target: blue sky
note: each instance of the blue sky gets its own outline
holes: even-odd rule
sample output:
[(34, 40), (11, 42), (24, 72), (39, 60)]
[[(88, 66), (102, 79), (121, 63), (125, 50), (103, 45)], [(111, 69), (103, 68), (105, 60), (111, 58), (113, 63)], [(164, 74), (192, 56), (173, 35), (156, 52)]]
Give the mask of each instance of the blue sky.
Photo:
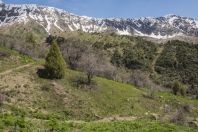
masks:
[(17, 4), (26, 3), (31, 3), (45, 5), (53, 6), (59, 8), (64, 9), (70, 12), (80, 15), (84, 15), (94, 17), (104, 18), (115, 17), (132, 18), (150, 16), (156, 17), (157, 16), (163, 16), (167, 14), (174, 14), (178, 15), (191, 17), (196, 18), (198, 18), (198, 0), (3, 0), (5, 4), (6, 3), (13, 3)]

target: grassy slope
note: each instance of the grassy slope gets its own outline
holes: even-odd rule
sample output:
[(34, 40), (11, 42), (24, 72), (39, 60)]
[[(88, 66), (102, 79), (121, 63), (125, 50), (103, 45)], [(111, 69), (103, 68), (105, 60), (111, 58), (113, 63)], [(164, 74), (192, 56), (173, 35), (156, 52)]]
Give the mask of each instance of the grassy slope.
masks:
[[(36, 120), (28, 121), (24, 121), (24, 119), (23, 118), (15, 117), (8, 117), (3, 120), (5, 120), (8, 127), (5, 130), (28, 131), (56, 131), (62, 131), (77, 132), (77, 131), (84, 132), (160, 132), (175, 132), (179, 131), (180, 132), (196, 132), (198, 131), (194, 128), (177, 125), (168, 123), (160, 123), (156, 121), (146, 120), (139, 120), (131, 122), (129, 121), (117, 121), (113, 122), (95, 123), (72, 123), (62, 122), (55, 120), (51, 120), (43, 122)], [(14, 122), (18, 122), (16, 123), (21, 127), (12, 127), (14, 126)], [(0, 124), (0, 131), (3, 127)]]
[[(84, 132), (91, 132), (89, 131), (100, 132), (137, 132), (173, 132), (177, 131), (184, 132), (190, 131), (192, 132), (196, 132), (196, 130), (191, 128), (181, 126), (177, 126), (173, 124), (169, 124), (165, 123), (163, 124), (158, 122), (152, 121), (148, 121), (140, 120), (142, 121), (129, 122), (125, 121), (121, 122), (101, 123), (89, 123), (81, 125), (75, 125), (73, 126), (70, 124), (65, 125), (67, 130), (74, 131), (80, 130)], [(58, 127), (57, 130), (59, 129)]]
[(8, 49), (3, 47), (0, 47), (0, 53), (6, 54), (8, 56), (4, 57), (0, 57), (0, 72), (13, 68), (17, 67), (21, 65), (22, 65), (29, 63), (34, 61), (29, 57), (18, 53), (18, 52), (11, 50)]
[(29, 22), (24, 25), (18, 24), (13, 25), (11, 28), (9, 28), (1, 29), (0, 33), (3, 33), (1, 34), (12, 36), (14, 38), (18, 38), (20, 40), (26, 40), (28, 36), (28, 35), (32, 34), (34, 39), (35, 40), (37, 44), (42, 42), (44, 38), (48, 36), (46, 31), (44, 30), (42, 26), (32, 21)]
[[(197, 117), (197, 112), (198, 104), (197, 100), (192, 100), (184, 97), (176, 96), (166, 93), (157, 93), (156, 99), (144, 98), (145, 91), (143, 90), (137, 89), (133, 86), (116, 82), (102, 78), (97, 77), (93, 78), (97, 85), (93, 86), (93, 89), (85, 88), (77, 88), (72, 81), (78, 76), (82, 75), (82, 73), (66, 69), (66, 78), (61, 80), (50, 80), (42, 79), (37, 76), (36, 72), (40, 64), (34, 66), (16, 71), (8, 75), (2, 76), (0, 80), (1, 88), (1, 94), (6, 96), (2, 109), (4, 112), (0, 119), (0, 129), (14, 129), (14, 126), (18, 126), (18, 128), (31, 129), (54, 128), (58, 131), (63, 130), (69, 130), (74, 131), (78, 130), (87, 131), (123, 131), (121, 130), (129, 131), (133, 130), (140, 131), (178, 131), (176, 130), (190, 131), (188, 127), (178, 126), (171, 124), (161, 124), (157, 122), (143, 121), (125, 122), (89, 123), (84, 124), (68, 123), (64, 123), (64, 120), (86, 120), (84, 121), (95, 120), (101, 118), (119, 116), (128, 116), (141, 117), (145, 119), (149, 118), (149, 113), (164, 114), (162, 109), (165, 104), (171, 105), (173, 114), (182, 104), (188, 103), (193, 106), (192, 117)], [(17, 58), (22, 56), (16, 52), (15, 52), (4, 49), (0, 49), (0, 51), (5, 51), (10, 53)], [(19, 65), (24, 64), (23, 56), (20, 61)], [(12, 65), (12, 61), (10, 58), (7, 63)], [(3, 63), (2, 67), (11, 68)], [(144, 114), (148, 112), (148, 116)], [(26, 63), (32, 61), (27, 61)]]

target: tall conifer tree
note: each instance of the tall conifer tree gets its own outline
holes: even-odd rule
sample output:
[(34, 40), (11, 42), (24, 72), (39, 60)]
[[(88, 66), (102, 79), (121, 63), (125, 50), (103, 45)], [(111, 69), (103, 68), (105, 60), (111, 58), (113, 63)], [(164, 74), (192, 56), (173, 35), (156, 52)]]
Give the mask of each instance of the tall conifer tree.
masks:
[(65, 62), (62, 55), (60, 50), (58, 46), (56, 41), (54, 41), (56, 40), (52, 41), (51, 47), (49, 52), (46, 58), (45, 68), (47, 72), (47, 76), (52, 79), (60, 79), (64, 78), (65, 74)]

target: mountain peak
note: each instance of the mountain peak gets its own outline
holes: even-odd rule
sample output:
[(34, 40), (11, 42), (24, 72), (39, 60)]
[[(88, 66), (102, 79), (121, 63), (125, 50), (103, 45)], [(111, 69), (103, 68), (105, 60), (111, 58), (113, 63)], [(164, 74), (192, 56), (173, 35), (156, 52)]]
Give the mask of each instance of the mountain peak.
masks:
[(160, 39), (165, 39), (183, 35), (189, 36), (198, 37), (198, 21), (192, 18), (182, 17), (178, 16), (174, 14), (170, 14), (163, 17), (157, 17), (159, 18), (151, 17), (144, 17), (133, 19), (124, 19), (120, 18), (106, 19), (100, 19), (84, 16), (79, 16), (68, 12), (61, 9), (58, 9), (54, 7), (41, 6), (34, 4), (23, 4), (21, 5), (5, 4), (0, 11), (1, 18), (0, 19), (0, 27), (4, 26), (8, 26), (17, 23), (23, 23), (22, 26), (30, 21), (32, 21), (38, 24), (49, 34), (53, 34), (55, 29), (61, 32), (68, 31), (77, 31), (79, 30), (90, 33), (99, 32), (97, 33), (106, 32), (112, 32), (116, 33), (120, 35), (135, 35), (139, 36), (150, 37)]
[(179, 17), (177, 15), (173, 14), (168, 14), (164, 16), (165, 18), (174, 17)]

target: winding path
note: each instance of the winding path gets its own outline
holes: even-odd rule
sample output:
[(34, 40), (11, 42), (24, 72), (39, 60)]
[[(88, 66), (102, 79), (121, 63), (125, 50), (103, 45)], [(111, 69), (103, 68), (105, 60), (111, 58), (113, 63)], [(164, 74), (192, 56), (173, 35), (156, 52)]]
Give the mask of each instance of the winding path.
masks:
[(33, 63), (29, 63), (29, 64), (24, 65), (14, 68), (4, 71), (0, 73), (0, 76), (6, 75), (14, 71), (19, 70), (24, 68), (29, 67), (32, 65), (33, 65)]
[(153, 61), (151, 65), (151, 69), (153, 73), (156, 73), (155, 68), (156, 63), (157, 61), (164, 49), (163, 45), (162, 47), (159, 47), (157, 51), (157, 54)]
[[(128, 116), (125, 117), (114, 116), (110, 117), (105, 117), (98, 120), (92, 121), (75, 120), (64, 120), (65, 123), (72, 123), (79, 124), (94, 123), (109, 123), (117, 121), (134, 121), (138, 119), (141, 119), (141, 117), (130, 116), (126, 117)], [(39, 121), (50, 121), (48, 120), (43, 120), (34, 118), (34, 120)], [(32, 118), (27, 118), (28, 120), (32, 120)]]

